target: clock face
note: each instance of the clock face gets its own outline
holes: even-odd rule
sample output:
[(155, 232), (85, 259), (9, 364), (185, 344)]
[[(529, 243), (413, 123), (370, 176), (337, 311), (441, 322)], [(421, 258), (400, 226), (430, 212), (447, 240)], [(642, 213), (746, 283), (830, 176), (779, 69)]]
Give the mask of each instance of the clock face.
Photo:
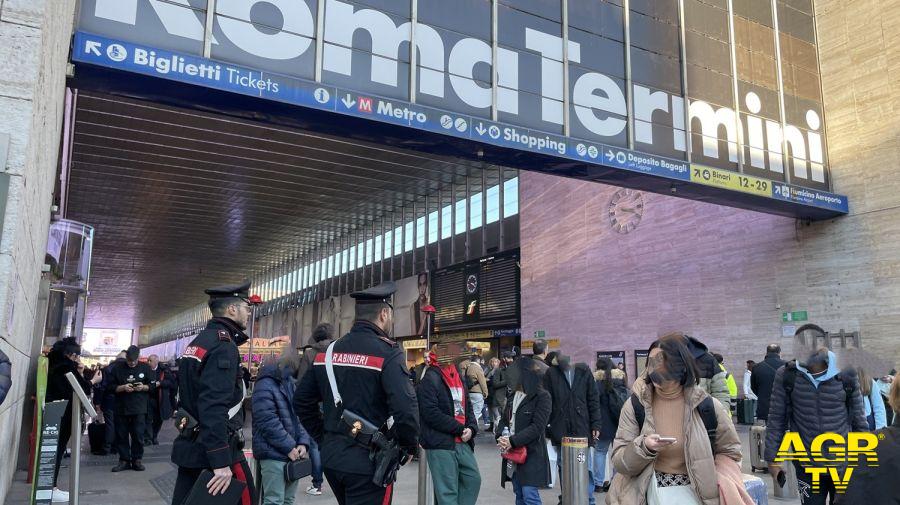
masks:
[(473, 274), (469, 275), (466, 281), (466, 289), (469, 294), (474, 294), (477, 288), (478, 284), (477, 276)]
[(610, 201), (608, 209), (608, 214), (611, 228), (619, 233), (626, 234), (634, 230), (638, 225), (642, 218), (644, 207), (644, 202), (642, 192), (624, 188), (615, 192)]

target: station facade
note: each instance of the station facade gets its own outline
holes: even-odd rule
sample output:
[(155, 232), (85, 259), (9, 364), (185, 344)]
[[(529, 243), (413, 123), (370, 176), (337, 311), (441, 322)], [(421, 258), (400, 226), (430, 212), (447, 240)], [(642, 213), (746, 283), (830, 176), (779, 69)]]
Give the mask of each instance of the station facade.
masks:
[[(0, 347), (13, 361), (13, 391), (0, 409), (0, 448), (24, 464), (35, 362), (45, 342), (53, 263), (47, 256), (51, 220), (66, 219), (93, 227), (92, 283), (76, 298), (68, 333), (80, 335), (84, 328), (127, 328), (146, 352), (177, 356), (181, 344), (206, 320), (201, 287), (246, 276), (266, 301), (256, 325), (259, 355), (303, 343), (314, 325), (325, 320), (343, 332), (353, 319), (347, 293), (389, 279), (399, 282), (395, 330), (412, 365), (422, 357), (422, 305), (437, 306), (431, 337), (467, 343), (489, 354), (542, 337), (578, 361), (592, 362), (597, 353), (620, 353), (632, 378), (646, 347), (665, 330), (686, 330), (723, 355), (732, 371), (761, 356), (766, 344), (779, 341), (789, 354), (803, 352), (792, 332), (807, 322), (843, 336), (828, 345), (858, 347), (880, 374), (900, 363), (896, 326), (900, 326), (900, 157), (892, 114), (897, 97), (892, 82), (898, 2), (692, 0), (556, 1), (127, 0), (7, 1), (0, 2), (0, 141), (2, 240), (0, 244)], [(0, 499), (5, 496), (16, 462), (0, 461)]]

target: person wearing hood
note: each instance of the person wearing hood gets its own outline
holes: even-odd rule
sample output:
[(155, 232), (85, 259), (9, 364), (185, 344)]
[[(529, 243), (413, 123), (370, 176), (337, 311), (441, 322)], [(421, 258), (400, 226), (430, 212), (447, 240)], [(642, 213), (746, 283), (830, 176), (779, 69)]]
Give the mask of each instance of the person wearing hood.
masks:
[(524, 359), (519, 366), (519, 378), (512, 396), (507, 403), (502, 420), (496, 425), (495, 436), (500, 453), (525, 446), (526, 457), (524, 463), (518, 464), (506, 459), (501, 459), (501, 486), (505, 487), (506, 482), (512, 481), (517, 505), (540, 505), (542, 501), (538, 490), (549, 486), (551, 477), (545, 433), (552, 408), (552, 400), (549, 393), (542, 388), (543, 369), (537, 359)]
[(72, 373), (85, 393), (89, 394), (92, 385), (102, 380), (102, 374), (97, 374), (91, 382), (84, 378), (82, 374), (78, 373), (78, 365), (80, 361), (81, 347), (74, 337), (67, 337), (54, 343), (48, 355), (48, 373), (45, 403), (63, 400), (69, 401), (60, 422), (59, 434), (57, 448), (57, 457), (54, 469), (52, 498), (52, 502), (69, 502), (69, 494), (58, 489), (57, 482), (60, 465), (71, 435), (73, 390), (71, 384), (66, 377), (67, 373)]
[(481, 485), (481, 478), (474, 452), (474, 438), (478, 431), (476, 413), (457, 367), (447, 355), (447, 346), (440, 346), (426, 355), (427, 367), (417, 387), (421, 425), (420, 445), (425, 450), (433, 481), (436, 505), (476, 505)]
[[(719, 505), (720, 499), (716, 457), (733, 460), (739, 468), (742, 457), (740, 441), (727, 408), (697, 385), (702, 374), (712, 375), (715, 370), (715, 360), (701, 343), (681, 333), (671, 333), (654, 342), (650, 348), (647, 368), (633, 385), (633, 395), (624, 403), (612, 449), (611, 461), (616, 471), (607, 496), (607, 504), (612, 505)], [(706, 417), (711, 417), (715, 425), (714, 436), (709, 435)]]
[(213, 496), (224, 494), (234, 478), (245, 484), (241, 499), (243, 504), (255, 502), (256, 492), (250, 470), (243, 452), (244, 441), (243, 432), (244, 421), (243, 400), (247, 393), (239, 369), (241, 361), (238, 347), (250, 339), (244, 330), (249, 326), (252, 314), (249, 291), (250, 282), (239, 285), (210, 288), (205, 291), (209, 298), (209, 308), (213, 317), (184, 350), (180, 359), (178, 380), (180, 408), (176, 415), (181, 426), (180, 431), (173, 444), (171, 460), (178, 466), (172, 505), (182, 505), (205, 469), (214, 473), (207, 486), (208, 493)]
[[(335, 330), (333, 325), (329, 323), (320, 323), (313, 331), (306, 346), (301, 348), (302, 353), (297, 374), (298, 382), (311, 369), (318, 354), (325, 352), (330, 344), (334, 341)], [(322, 494), (322, 485), (324, 481), (324, 471), (321, 458), (321, 453), (315, 440), (310, 437), (308, 449), (312, 467), (312, 484), (306, 488), (306, 494), (317, 496)]]
[[(764, 458), (769, 464), (769, 472), (775, 480), (782, 471), (781, 464), (774, 461), (786, 431), (798, 432), (805, 448), (810, 448), (814, 438), (824, 433), (834, 433), (846, 439), (849, 432), (869, 431), (855, 370), (839, 371), (834, 353), (825, 348), (820, 348), (801, 363), (793, 361), (778, 370), (775, 378), (768, 415)], [(794, 461), (802, 505), (822, 505), (833, 502), (837, 493), (829, 474), (821, 474), (818, 490), (813, 490), (810, 476), (799, 462)], [(843, 469), (838, 472), (843, 476)]]
[[(549, 432), (552, 443), (559, 455), (563, 437), (578, 437), (588, 439), (591, 444), (599, 438), (601, 429), (601, 418), (598, 391), (592, 373), (585, 364), (572, 365), (570, 357), (558, 353), (544, 375), (543, 380), (544, 389), (551, 395), (552, 407), (549, 423)], [(595, 504), (592, 460), (589, 460), (588, 496), (590, 505)], [(561, 458), (558, 458), (559, 474), (562, 475)]]
[(259, 461), (262, 485), (262, 505), (293, 505), (299, 481), (289, 482), (285, 480), (284, 469), (288, 462), (306, 458), (310, 443), (310, 437), (300, 423), (295, 413), (292, 402), (296, 388), (295, 383), (300, 366), (301, 356), (292, 350), (285, 353), (277, 362), (263, 366), (257, 376), (252, 397), (252, 448), (255, 459)]

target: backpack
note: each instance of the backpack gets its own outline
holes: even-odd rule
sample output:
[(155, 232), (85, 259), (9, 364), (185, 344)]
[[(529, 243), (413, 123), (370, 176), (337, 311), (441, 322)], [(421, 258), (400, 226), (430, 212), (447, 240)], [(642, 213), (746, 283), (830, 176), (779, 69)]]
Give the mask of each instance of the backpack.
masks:
[(608, 400), (608, 407), (614, 419), (614, 424), (618, 425), (621, 411), (625, 403), (628, 399), (628, 393), (624, 386), (613, 384), (611, 389), (604, 393)]
[[(794, 361), (785, 366), (785, 370), (783, 378), (783, 386), (785, 393), (785, 400), (787, 408), (791, 409), (791, 395), (794, 388), (798, 372), (799, 372)], [(845, 407), (848, 413), (848, 420), (852, 420), (852, 396), (856, 386), (853, 381), (846, 377), (843, 371), (834, 377), (841, 382), (845, 393)], [(793, 366), (787, 366), (791, 364), (793, 362)]]
[[(708, 396), (695, 408), (700, 416), (706, 430), (713, 455), (715, 454), (715, 442), (718, 423), (714, 404), (715, 398)], [(638, 425), (642, 429), (645, 418), (645, 410), (636, 394), (632, 393), (630, 399)]]

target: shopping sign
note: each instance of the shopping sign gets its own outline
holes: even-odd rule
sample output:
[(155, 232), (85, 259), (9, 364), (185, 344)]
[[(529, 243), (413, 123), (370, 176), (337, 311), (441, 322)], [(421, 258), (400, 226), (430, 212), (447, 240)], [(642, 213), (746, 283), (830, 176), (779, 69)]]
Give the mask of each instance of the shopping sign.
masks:
[(838, 493), (845, 492), (855, 468), (860, 466), (860, 457), (864, 457), (866, 466), (878, 466), (878, 458), (875, 450), (879, 442), (885, 435), (866, 432), (851, 432), (845, 439), (841, 434), (830, 432), (818, 435), (807, 450), (798, 432), (786, 432), (776, 455), (775, 463), (798, 461), (810, 478), (812, 492), (819, 491), (822, 476), (827, 476), (832, 480)]
[[(792, 110), (784, 122), (772, 120), (780, 106), (769, 91), (741, 81), (741, 96), (728, 107), (697, 98), (695, 88), (691, 98), (635, 83), (626, 89), (622, 26), (600, 21), (621, 18), (621, 8), (592, 0), (568, 1), (569, 30), (562, 30), (559, 3), (523, 3), (515, 8), (497, 5), (497, 39), (492, 41), (491, 2), (484, 0), (418, 0), (414, 16), (408, 2), (318, 0), (217, 0), (214, 15), (206, 16), (207, 0), (83, 0), (78, 26), (82, 36), (98, 36), (72, 52), (75, 60), (204, 85), (222, 81), (234, 91), (280, 101), (324, 108), (480, 141), (657, 175), (847, 213), (846, 197), (829, 194), (820, 104), (797, 100), (805, 109)], [(689, 170), (696, 166), (679, 160), (689, 148), (695, 163), (725, 170)], [(629, 123), (632, 127), (635, 152), (626, 149)], [(330, 86), (309, 89), (293, 78)], [(733, 173), (743, 157), (744, 175)], [(650, 63), (632, 62), (634, 72)], [(721, 91), (732, 95), (731, 80)], [(671, 88), (681, 89), (680, 76), (673, 82)], [(210, 31), (205, 30), (206, 19), (214, 20)], [(792, 185), (781, 183), (789, 171)], [(745, 111), (736, 113), (735, 102)], [(452, 114), (438, 114), (432, 107)]]

